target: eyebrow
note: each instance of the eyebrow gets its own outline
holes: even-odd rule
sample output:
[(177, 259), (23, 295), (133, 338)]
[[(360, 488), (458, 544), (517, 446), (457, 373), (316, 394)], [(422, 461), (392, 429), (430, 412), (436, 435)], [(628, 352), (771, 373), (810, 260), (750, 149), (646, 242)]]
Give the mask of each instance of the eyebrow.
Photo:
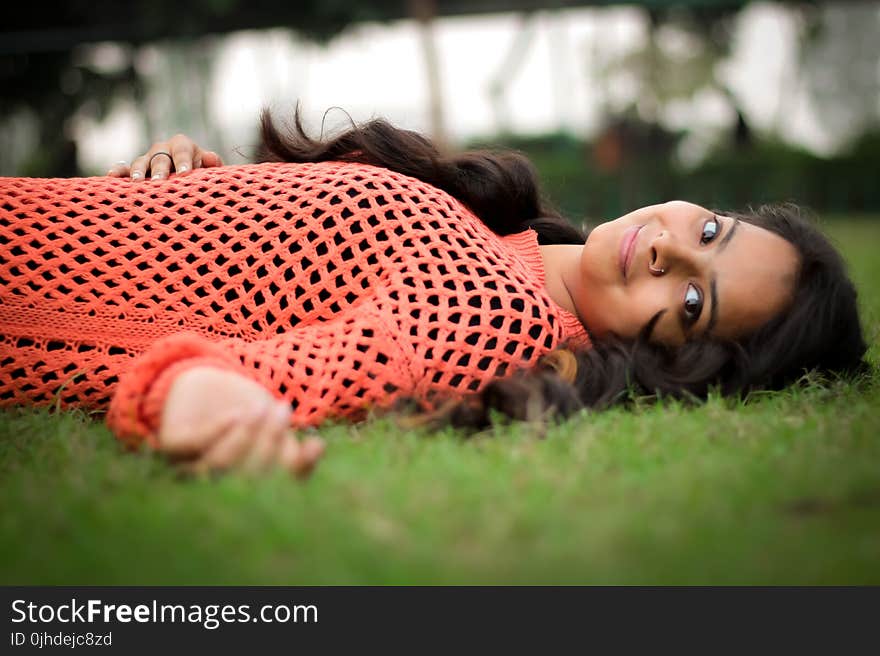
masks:
[(730, 228), (722, 238), (718, 245), (718, 251), (720, 252), (724, 250), (735, 233), (740, 223), (740, 219), (734, 219), (733, 223)]
[[(713, 272), (710, 281), (710, 294), (711, 302), (710, 315), (705, 332), (706, 335), (711, 332), (717, 322), (718, 312), (717, 277)], [(719, 242), (717, 252), (723, 251), (730, 241), (740, 223), (739, 219), (735, 219), (729, 229)]]
[(706, 334), (710, 333), (714, 327), (717, 321), (718, 312), (717, 291), (717, 277), (713, 274), (710, 281), (710, 292), (711, 302), (710, 317), (706, 329)]

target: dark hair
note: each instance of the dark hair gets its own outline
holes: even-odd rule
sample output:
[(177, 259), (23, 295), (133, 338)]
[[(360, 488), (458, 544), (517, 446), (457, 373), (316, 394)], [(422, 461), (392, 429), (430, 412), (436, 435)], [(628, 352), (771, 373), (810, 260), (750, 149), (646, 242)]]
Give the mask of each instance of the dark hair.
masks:
[[(488, 424), (493, 410), (517, 419), (568, 415), (582, 408), (602, 408), (627, 399), (630, 392), (681, 398), (705, 398), (713, 387), (725, 395), (741, 394), (756, 389), (779, 389), (813, 370), (830, 375), (853, 375), (864, 370), (865, 343), (858, 316), (857, 295), (841, 257), (827, 239), (795, 204), (765, 205), (746, 212), (720, 212), (771, 231), (792, 243), (801, 259), (789, 309), (753, 333), (738, 340), (699, 337), (675, 348), (650, 342), (651, 323), (634, 340), (624, 340), (612, 336), (594, 340), (591, 348), (576, 350), (561, 348), (545, 356), (537, 367), (490, 383), (479, 393), (443, 407), (433, 417), (460, 426), (480, 427)], [(587, 235), (567, 222), (542, 199), (535, 169), (522, 154), (511, 151), (474, 151), (447, 156), (422, 135), (394, 127), (382, 119), (373, 120), (327, 140), (314, 140), (305, 134), (298, 109), (287, 132), (281, 132), (267, 110), (262, 111), (260, 161), (311, 162), (334, 160), (378, 165), (419, 179), (446, 191), (470, 208), (495, 234), (504, 235), (534, 228), (540, 244), (583, 243)]]
[(350, 129), (329, 140), (314, 140), (305, 133), (298, 107), (287, 130), (281, 131), (275, 124), (269, 111), (263, 110), (260, 123), (261, 143), (257, 152), (257, 161), (296, 162), (346, 161), (380, 166), (415, 178), (445, 191), (468, 207), (488, 227), (498, 235), (512, 234), (532, 228), (537, 232), (540, 244), (583, 243), (587, 235), (569, 223), (541, 197), (536, 170), (529, 160), (519, 152), (479, 150), (452, 155), (443, 154), (430, 140), (416, 132), (400, 129), (381, 119), (376, 119)]

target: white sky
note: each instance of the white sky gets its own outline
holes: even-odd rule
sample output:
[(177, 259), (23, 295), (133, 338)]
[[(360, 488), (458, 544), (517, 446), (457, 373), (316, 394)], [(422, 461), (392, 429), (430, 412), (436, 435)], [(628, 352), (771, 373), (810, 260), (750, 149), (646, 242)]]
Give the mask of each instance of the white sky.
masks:
[[(530, 42), (522, 48), (521, 64), (508, 84), (498, 119), (491, 103), (489, 87), (507, 57), (521, 25), (519, 16), (508, 14), (442, 19), (435, 23), (447, 130), (453, 139), (494, 134), (501, 120), (517, 132), (535, 133), (563, 129), (587, 136), (596, 130), (602, 113), (598, 100), (605, 96), (620, 101), (639, 93), (632, 87), (604, 88), (596, 69), (600, 60), (615, 52), (625, 52), (638, 44), (645, 34), (642, 13), (632, 8), (602, 8), (539, 13)], [(408, 20), (389, 24), (365, 24), (349, 30), (326, 46), (312, 45), (283, 30), (238, 33), (223, 38), (215, 53), (209, 107), (227, 149), (223, 154), (228, 162), (243, 161), (231, 148), (252, 144), (258, 110), (266, 104), (285, 111), (300, 99), (309, 124), (318, 127), (325, 108), (341, 106), (357, 121), (381, 115), (399, 126), (426, 132), (429, 128), (424, 63), (416, 26)], [(811, 112), (805, 98), (791, 93), (797, 23), (786, 10), (772, 4), (754, 3), (741, 13), (734, 56), (722, 73), (744, 105), (754, 128), (779, 130), (783, 136), (822, 153), (835, 145)], [(186, 99), (186, 80), (178, 90), (165, 90), (164, 104), (153, 98), (154, 135), (143, 135), (143, 125), (129, 108), (120, 107), (101, 125), (82, 123), (77, 127), (82, 165), (93, 170), (106, 170), (115, 160), (132, 158), (154, 139), (182, 131), (207, 139), (200, 127), (176, 123), (168, 104)], [(710, 93), (669, 108), (665, 118), (671, 126), (692, 126), (695, 134), (687, 147), (695, 158), (731, 117), (725, 102)], [(151, 47), (142, 56), (146, 70), (163, 71), (163, 50)], [(337, 112), (328, 118), (330, 127), (343, 123), (343, 115)], [(153, 86), (172, 84), (164, 78)]]

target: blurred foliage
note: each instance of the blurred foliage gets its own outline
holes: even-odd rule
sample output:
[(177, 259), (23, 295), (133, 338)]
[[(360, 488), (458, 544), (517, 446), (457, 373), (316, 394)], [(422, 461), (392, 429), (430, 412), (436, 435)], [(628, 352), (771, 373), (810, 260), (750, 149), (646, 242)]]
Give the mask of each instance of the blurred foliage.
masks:
[[(121, 93), (137, 98), (143, 94), (143, 87), (130, 58), (118, 71), (100, 71), (78, 61), (74, 50), (12, 55), (0, 58), (0, 83), (5, 91), (0, 103), (0, 123), (18, 115), (35, 117), (36, 137), (30, 156), (26, 158), (18, 171), (19, 175), (42, 175), (73, 176), (78, 174), (76, 147), (70, 122), (75, 115), (101, 120), (108, 112), (114, 99)], [(15, 134), (3, 134), (3, 141), (14, 139)]]
[[(654, 7), (645, 9), (648, 36), (640, 48), (600, 62), (608, 85), (626, 77), (637, 82), (638, 97), (622, 108), (606, 104), (604, 126), (590, 142), (563, 133), (529, 139), (506, 136), (490, 145), (516, 147), (536, 163), (549, 197), (571, 220), (592, 222), (615, 217), (638, 207), (679, 197), (719, 209), (740, 209), (765, 202), (793, 201), (821, 212), (880, 212), (880, 188), (875, 181), (880, 165), (880, 77), (876, 74), (880, 55), (880, 15), (876, 3), (800, 3), (792, 7), (801, 25), (797, 45), (797, 66), (791, 87), (780, 91), (781, 100), (774, 131), (758, 134), (752, 129), (737, 97), (717, 73), (720, 66), (731, 55), (738, 6)], [(677, 154), (688, 131), (671, 131), (663, 126), (664, 108), (675, 101), (688, 100), (707, 88), (727, 101), (735, 118), (697, 166), (684, 166)], [(832, 157), (820, 157), (779, 137), (793, 109), (791, 102), (799, 86), (805, 89), (821, 123), (848, 144)]]
[[(7, 170), (22, 118), (37, 132), (27, 156), (17, 163), (15, 174), (39, 176), (73, 176), (79, 174), (73, 124), (75, 120), (101, 121), (119, 100), (127, 99), (142, 107), (145, 95), (145, 82), (135, 62), (138, 46), (166, 39), (195, 43), (195, 37), (250, 27), (287, 26), (316, 41), (327, 41), (353, 22), (386, 18), (400, 10), (400, 2), (380, 1), (361, 3), (348, 0), (301, 0), (295, 4), (264, 0), (201, 0), (185, 3), (162, 0), (135, 0), (124, 3), (108, 0), (69, 0), (48, 11), (44, 5), (22, 4), (5, 16), (0, 31), (0, 84), (4, 91), (0, 101), (0, 170)], [(123, 45), (124, 61), (111, 70), (95, 66), (83, 54), (82, 44), (111, 40)]]
[(721, 210), (741, 209), (762, 203), (792, 201), (822, 213), (880, 213), (880, 187), (876, 181), (880, 163), (880, 129), (865, 134), (839, 155), (829, 158), (819, 157), (795, 146), (763, 138), (756, 138), (753, 147), (745, 149), (729, 145), (720, 146), (695, 168), (684, 167), (673, 154), (671, 149), (622, 161), (619, 169), (610, 172), (596, 161), (598, 141), (583, 141), (565, 133), (533, 138), (508, 138), (501, 142), (469, 144), (476, 147), (494, 146), (515, 148), (528, 156), (537, 166), (548, 199), (573, 222), (590, 224), (614, 218), (641, 206), (677, 199), (683, 199)]
[(804, 85), (808, 90), (813, 107), (822, 123), (833, 133), (853, 138), (864, 132), (877, 128), (880, 120), (880, 76), (877, 71), (880, 60), (880, 13), (876, 2), (842, 2), (814, 7), (806, 6), (799, 9), (802, 20), (798, 67)]
[(664, 108), (673, 101), (690, 100), (699, 92), (708, 89), (718, 92), (722, 95), (745, 126), (745, 119), (736, 97), (717, 74), (718, 65), (731, 54), (736, 20), (741, 7), (727, 4), (703, 6), (672, 6), (647, 8), (644, 12), (647, 18), (647, 34), (642, 46), (618, 56), (602, 61), (601, 70), (607, 84), (614, 84), (620, 77), (632, 77), (640, 93), (632, 107), (626, 109), (635, 110), (643, 120), (656, 123), (660, 121)]
[[(876, 76), (878, 17), (875, 7), (852, 13), (837, 11), (838, 3), (789, 2), (803, 17), (799, 55), (801, 83), (810, 93), (823, 120), (853, 136), (851, 149), (827, 161), (767, 136), (755, 137), (737, 98), (717, 76), (718, 67), (730, 54), (737, 12), (747, 2), (642, 2), (649, 29), (643, 48), (602, 63), (611, 85), (617, 75), (636, 79), (640, 97), (627, 107), (606, 106), (604, 130), (589, 143), (562, 134), (528, 139), (504, 136), (503, 143), (523, 149), (535, 160), (551, 196), (569, 216), (608, 217), (643, 204), (681, 197), (725, 208), (767, 200), (794, 199), (834, 211), (876, 210), (880, 204), (870, 172), (876, 171), (879, 127), (877, 107), (880, 79)], [(164, 40), (167, 49), (182, 52), (171, 64), (179, 76), (204, 80), (207, 65), (192, 53), (204, 46), (194, 37), (236, 29), (285, 26), (315, 41), (328, 41), (353, 22), (399, 18), (434, 4), (439, 14), (474, 11), (474, 4), (425, 0), (304, 0), (295, 4), (270, 0), (197, 0), (187, 3), (136, 0), (123, 4), (109, 0), (70, 0), (48, 11), (43, 6), (24, 4), (5, 17), (0, 33), (0, 172), (20, 129), (20, 117), (31, 117), (36, 142), (14, 173), (21, 175), (77, 175), (76, 150), (72, 127), (75, 120), (99, 121), (122, 99), (144, 108), (149, 90), (136, 58), (141, 45)], [(673, 102), (690, 99), (709, 88), (727, 100), (736, 119), (711, 155), (697, 169), (686, 170), (674, 155), (686, 133), (673, 133), (662, 125), (663, 108)], [(121, 61), (114, 68), (96, 66), (79, 44), (110, 39), (120, 42)], [(527, 9), (528, 2), (496, 2), (496, 9)], [(668, 48), (670, 31), (685, 40), (686, 48)], [(203, 97), (190, 108), (201, 112), (208, 103)], [(787, 117), (783, 102), (778, 129)], [(206, 95), (190, 85), (188, 93)], [(221, 138), (212, 136), (211, 143), (220, 146)], [(185, 62), (194, 69), (184, 76)]]
[(19, 4), (15, 13), (5, 15), (0, 31), (4, 37), (0, 53), (68, 50), (82, 43), (101, 41), (117, 41), (136, 45), (168, 39), (186, 39), (244, 29), (260, 29), (286, 26), (317, 40), (329, 40), (353, 22), (386, 19), (400, 13), (405, 4), (397, 0), (369, 0), (364, 2), (349, 0), (299, 0), (295, 3), (276, 0), (192, 0), (185, 2), (170, 0), (131, 0), (123, 4), (113, 0), (67, 0), (62, 3), (53, 3), (52, 12), (42, 5)]

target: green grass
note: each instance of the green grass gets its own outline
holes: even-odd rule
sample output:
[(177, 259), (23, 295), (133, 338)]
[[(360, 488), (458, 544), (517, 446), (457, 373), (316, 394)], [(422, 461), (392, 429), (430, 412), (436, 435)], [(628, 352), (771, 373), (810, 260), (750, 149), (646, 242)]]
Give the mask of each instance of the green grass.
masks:
[[(745, 404), (716, 398), (695, 409), (667, 402), (579, 417), (539, 435), (529, 426), (506, 427), (465, 442), (450, 430), (436, 434), (402, 433), (385, 419), (358, 426), (333, 425), (320, 430), (329, 443), (328, 454), (310, 481), (301, 484), (280, 474), (186, 479), (154, 455), (125, 453), (103, 425), (81, 412), (53, 413), (45, 409), (16, 408), (0, 412), (0, 584), (437, 584), (454, 583), (665, 584), (880, 584), (880, 375), (857, 387), (851, 384), (811, 385), (758, 397)], [(829, 229), (847, 255), (862, 295), (872, 361), (877, 363), (880, 316), (880, 221), (849, 219), (832, 222)]]

